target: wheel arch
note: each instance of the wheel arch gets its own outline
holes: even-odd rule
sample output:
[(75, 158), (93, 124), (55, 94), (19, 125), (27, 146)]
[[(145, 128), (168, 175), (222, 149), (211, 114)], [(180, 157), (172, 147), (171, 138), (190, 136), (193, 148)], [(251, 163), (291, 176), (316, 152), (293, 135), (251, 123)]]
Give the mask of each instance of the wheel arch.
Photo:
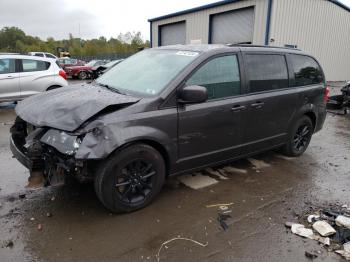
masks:
[(166, 176), (168, 176), (170, 171), (170, 157), (169, 153), (166, 148), (162, 144), (155, 140), (149, 139), (139, 139), (137, 140), (131, 141), (115, 149), (115, 151), (121, 150), (132, 145), (139, 144), (145, 144), (152, 147), (153, 148), (159, 152), (163, 158), (165, 164), (166, 170)]
[(312, 111), (307, 111), (309, 112), (305, 112), (304, 115), (305, 116), (309, 117), (311, 119), (313, 126), (313, 131), (315, 130), (316, 126), (316, 119), (317, 121), (316, 116), (316, 114)]

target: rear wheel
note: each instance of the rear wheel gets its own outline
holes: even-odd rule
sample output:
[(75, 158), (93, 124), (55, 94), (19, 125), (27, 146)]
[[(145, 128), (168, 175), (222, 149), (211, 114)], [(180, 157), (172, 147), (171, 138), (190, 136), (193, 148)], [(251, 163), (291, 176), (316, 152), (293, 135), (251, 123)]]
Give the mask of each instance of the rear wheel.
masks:
[(95, 190), (98, 197), (105, 207), (111, 211), (116, 213), (129, 212), (142, 208), (150, 203), (160, 191), (164, 182), (165, 176), (165, 166), (163, 158), (157, 150), (145, 144), (135, 144), (116, 152), (103, 162), (97, 172), (95, 178)]
[(304, 116), (298, 120), (295, 124), (293, 128), (288, 141), (286, 145), (284, 146), (283, 151), (287, 156), (292, 156), (294, 157), (299, 156), (305, 152), (309, 144), (310, 143), (314, 128), (312, 122), (310, 118), (306, 116)]
[(78, 74), (78, 78), (81, 80), (84, 80), (88, 78), (88, 73), (84, 71), (82, 71)]

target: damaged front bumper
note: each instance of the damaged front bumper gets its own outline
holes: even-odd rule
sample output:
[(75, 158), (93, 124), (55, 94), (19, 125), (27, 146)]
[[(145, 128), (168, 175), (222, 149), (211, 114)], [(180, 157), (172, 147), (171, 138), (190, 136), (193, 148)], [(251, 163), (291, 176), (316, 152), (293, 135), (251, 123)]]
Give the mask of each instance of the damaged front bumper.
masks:
[(11, 130), (10, 147), (14, 157), (30, 171), (30, 175), (41, 173), (43, 178), (43, 184), (44, 186), (64, 184), (68, 175), (76, 178), (82, 182), (92, 179), (92, 174), (87, 171), (87, 161), (81, 160), (77, 160), (74, 156), (80, 145), (82, 137), (77, 135), (69, 134), (65, 132), (54, 129), (44, 128), (38, 128), (34, 130), (29, 130), (29, 124), (19, 118), (17, 118)]

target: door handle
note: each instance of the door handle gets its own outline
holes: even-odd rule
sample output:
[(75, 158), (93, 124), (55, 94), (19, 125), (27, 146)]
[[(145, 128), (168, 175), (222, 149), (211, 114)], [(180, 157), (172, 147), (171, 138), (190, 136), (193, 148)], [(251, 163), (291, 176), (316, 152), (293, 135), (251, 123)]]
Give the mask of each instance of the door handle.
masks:
[(231, 109), (232, 112), (237, 112), (245, 110), (247, 108), (244, 106), (236, 105), (237, 106), (233, 106)]
[(264, 102), (262, 102), (258, 101), (258, 102), (251, 104), (251, 107), (258, 109), (263, 107), (264, 106)]
[(7, 79), (13, 79), (15, 77), (10, 75), (9, 75), (8, 74)]

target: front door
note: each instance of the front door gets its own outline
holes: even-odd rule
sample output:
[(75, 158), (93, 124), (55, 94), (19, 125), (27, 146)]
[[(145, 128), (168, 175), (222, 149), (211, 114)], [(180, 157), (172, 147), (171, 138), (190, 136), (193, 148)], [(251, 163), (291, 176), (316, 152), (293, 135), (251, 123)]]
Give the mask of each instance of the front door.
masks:
[(242, 123), (242, 114), (244, 110), (240, 103), (244, 99), (241, 95), (241, 84), (238, 59), (237, 54), (229, 54), (210, 59), (190, 76), (186, 82), (185, 86), (197, 85), (206, 87), (208, 94), (208, 101), (203, 103), (180, 105), (178, 107), (178, 117), (179, 121), (178, 130), (178, 151), (179, 157), (178, 162), (179, 170), (187, 170), (194, 167), (198, 167), (223, 160), (239, 156), (241, 150), (240, 145), (243, 133), (244, 127)]
[(244, 139), (244, 143), (248, 144), (246, 145), (244, 153), (251, 153), (261, 151), (275, 146), (284, 143), (286, 139), (288, 131), (288, 127), (296, 112), (298, 96), (297, 92), (289, 86), (287, 65), (285, 56), (282, 54), (247, 53), (244, 55), (245, 61), (248, 85), (247, 105), (247, 114), (248, 116)]
[(16, 72), (15, 59), (5, 58), (1, 59), (0, 60), (0, 100), (4, 101), (9, 100), (7, 101), (15, 100), (20, 98), (19, 78), (19, 74), (20, 73)]

